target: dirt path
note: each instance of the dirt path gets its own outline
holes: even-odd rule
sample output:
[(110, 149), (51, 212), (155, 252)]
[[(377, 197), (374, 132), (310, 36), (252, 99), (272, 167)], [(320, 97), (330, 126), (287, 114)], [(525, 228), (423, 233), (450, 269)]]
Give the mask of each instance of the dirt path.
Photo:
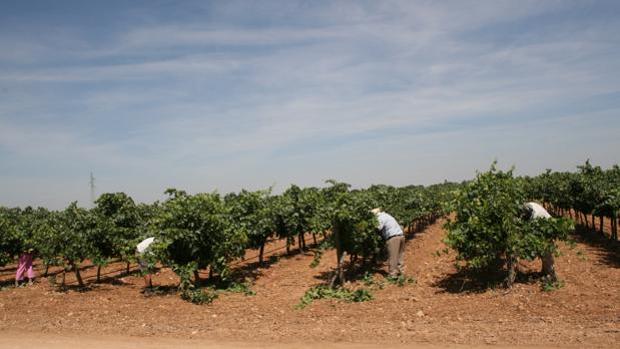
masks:
[[(283, 349), (287, 348), (308, 349), (330, 348), (337, 349), (372, 349), (377, 348), (377, 344), (367, 343), (305, 342), (273, 343), (241, 342), (227, 342), (208, 340), (189, 340), (170, 338), (155, 338), (112, 336), (80, 335), (65, 334), (61, 335), (38, 335), (32, 336), (22, 332), (0, 332), (0, 349), (29, 349), (34, 348), (57, 349), (140, 349), (144, 348), (155, 349), (265, 349)], [(463, 345), (401, 344), (388, 345), (382, 348), (406, 349), (438, 349), (442, 348), (451, 349), (489, 349), (488, 345)], [(500, 349), (534, 349), (553, 348), (555, 347), (529, 346), (518, 346), (508, 345), (493, 347)]]
[[(486, 289), (466, 275), (455, 271), (453, 254), (437, 253), (445, 248), (442, 239), (445, 233), (441, 220), (407, 242), (406, 271), (417, 279), (417, 283), (400, 287), (386, 283), (379, 272), (373, 275), (376, 284), (384, 283), (383, 289), (374, 286), (372, 302), (348, 303), (332, 300), (319, 300), (300, 310), (294, 308), (308, 287), (324, 282), (335, 263), (334, 251), (326, 253), (318, 267), (310, 269), (313, 253), (273, 256), (265, 268), (257, 268), (250, 259), (238, 265), (254, 283), (255, 296), (229, 293), (223, 294), (211, 305), (198, 306), (181, 300), (173, 289), (178, 280), (170, 270), (164, 269), (153, 280), (168, 292), (150, 296), (142, 294), (142, 279), (136, 275), (109, 279), (84, 291), (73, 289), (59, 293), (44, 280), (30, 287), (16, 289), (9, 286), (0, 292), (0, 332), (32, 331), (42, 338), (80, 335), (97, 341), (100, 336), (137, 339), (159, 343), (160, 339), (217, 344), (238, 341), (251, 345), (272, 343), (334, 343), (338, 342), (379, 344), (386, 346), (438, 344), (441, 348), (451, 344), (519, 346), (530, 345), (616, 348), (620, 337), (620, 263), (617, 253), (600, 244), (579, 238), (574, 248), (562, 247), (562, 256), (557, 259), (558, 272), (566, 286), (554, 292), (542, 292), (535, 272), (541, 267), (538, 261), (520, 265), (522, 277), (509, 294), (500, 289)], [(105, 269), (111, 271), (122, 270), (124, 265), (117, 263)], [(8, 271), (0, 273), (0, 280), (12, 277)], [(281, 248), (281, 242), (275, 242), (269, 249)], [(85, 271), (86, 277), (94, 275), (95, 269)], [(361, 287), (362, 281), (352, 283), (351, 287)]]

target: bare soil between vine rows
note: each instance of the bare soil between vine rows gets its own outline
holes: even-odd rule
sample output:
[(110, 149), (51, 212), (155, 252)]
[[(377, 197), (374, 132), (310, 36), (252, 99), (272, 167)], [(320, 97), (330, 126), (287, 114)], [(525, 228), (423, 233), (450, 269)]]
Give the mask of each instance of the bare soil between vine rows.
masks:
[[(482, 282), (456, 270), (454, 253), (437, 253), (445, 248), (442, 240), (445, 233), (441, 220), (409, 238), (406, 253), (406, 272), (418, 281), (401, 287), (386, 283), (384, 288), (363, 285), (362, 280), (354, 281), (348, 287), (373, 287), (374, 300), (362, 303), (349, 303), (333, 300), (318, 300), (303, 309), (294, 309), (306, 290), (325, 281), (336, 261), (333, 251), (325, 254), (317, 268), (309, 268), (314, 255), (310, 252), (286, 255), (281, 240), (267, 246), (269, 261), (265, 267), (257, 268), (254, 251), (249, 251), (246, 259), (233, 267), (253, 281), (254, 296), (232, 293), (224, 293), (210, 305), (195, 305), (182, 300), (173, 290), (178, 280), (170, 270), (162, 268), (153, 280), (163, 291), (154, 295), (143, 294), (143, 280), (138, 274), (122, 275), (124, 264), (115, 262), (104, 269), (102, 283), (94, 284), (95, 268), (85, 268), (83, 274), (89, 286), (84, 291), (74, 287), (59, 293), (44, 277), (29, 287), (12, 288), (15, 266), (0, 268), (0, 337), (0, 347), (18, 347), (29, 343), (36, 347), (78, 347), (67, 344), (82, 339), (92, 348), (104, 348), (99, 343), (111, 343), (109, 347), (122, 348), (125, 341), (133, 342), (129, 347), (308, 347), (340, 347), (344, 348), (382, 346), (431, 348), (435, 346), (473, 348), (491, 344), (503, 347), (585, 347), (616, 348), (620, 337), (620, 258), (617, 246), (591, 232), (575, 235), (576, 246), (561, 245), (562, 255), (556, 261), (558, 273), (565, 286), (553, 292), (542, 292), (538, 272), (541, 262), (521, 263), (518, 283), (508, 292), (500, 288), (485, 288)], [(376, 270), (374, 280), (384, 282), (383, 274)], [(67, 274), (67, 282), (74, 282), (73, 275)]]

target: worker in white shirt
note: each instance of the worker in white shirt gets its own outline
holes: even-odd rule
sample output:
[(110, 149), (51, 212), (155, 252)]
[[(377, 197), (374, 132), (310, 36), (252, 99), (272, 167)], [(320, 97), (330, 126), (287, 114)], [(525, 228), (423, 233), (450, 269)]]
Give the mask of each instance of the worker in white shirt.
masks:
[(378, 228), (380, 233), (386, 244), (388, 255), (388, 263), (389, 267), (388, 272), (390, 277), (396, 277), (404, 273), (404, 268), (405, 237), (402, 229), (394, 217), (384, 212), (379, 207), (371, 210), (376, 215), (379, 222)]
[(148, 262), (146, 258), (146, 254), (150, 252), (150, 246), (154, 241), (154, 237), (149, 237), (139, 243), (136, 247), (136, 254), (140, 268), (140, 269), (144, 275), (145, 286), (151, 288), (152, 288), (152, 280), (150, 272), (148, 268)]
[[(524, 204), (524, 214), (525, 218), (529, 220), (540, 219), (548, 219), (552, 217), (543, 206), (535, 202), (528, 202)], [(557, 278), (554, 265), (554, 257), (552, 252), (548, 252), (540, 257), (542, 261), (542, 271), (543, 275), (550, 277), (554, 282)]]

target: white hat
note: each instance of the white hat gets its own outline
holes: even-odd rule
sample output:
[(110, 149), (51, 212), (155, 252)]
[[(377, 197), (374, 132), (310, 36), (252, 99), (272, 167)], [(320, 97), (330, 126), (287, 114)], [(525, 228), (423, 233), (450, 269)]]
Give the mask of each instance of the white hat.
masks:
[(381, 212), (381, 208), (375, 208), (370, 211), (375, 214), (376, 215), (377, 215)]

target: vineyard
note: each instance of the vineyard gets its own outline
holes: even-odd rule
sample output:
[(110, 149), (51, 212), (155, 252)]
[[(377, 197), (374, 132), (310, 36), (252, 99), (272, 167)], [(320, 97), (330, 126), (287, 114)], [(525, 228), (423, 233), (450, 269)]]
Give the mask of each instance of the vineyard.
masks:
[[(154, 305), (168, 310), (160, 314), (147, 315), (142, 331), (137, 319), (126, 319), (130, 334), (186, 333), (173, 325), (167, 330), (165, 317), (179, 307), (178, 317), (192, 323), (203, 315), (226, 317), (229, 328), (254, 327), (260, 330), (272, 321), (284, 334), (304, 332), (287, 321), (301, 321), (306, 324), (319, 314), (354, 319), (378, 307), (393, 308), (384, 302), (399, 302), (411, 314), (392, 309), (399, 321), (380, 315), (372, 315), (405, 330), (413, 341), (428, 335), (407, 329), (414, 320), (422, 328), (435, 329), (446, 321), (432, 322), (427, 312), (448, 315), (452, 306), (459, 322), (475, 321), (461, 297), (479, 297), (473, 302), (499, 302), (489, 307), (489, 314), (523, 319), (522, 306), (533, 314), (563, 314), (573, 329), (581, 325), (570, 317), (571, 299), (599, 310), (589, 319), (600, 326), (596, 341), (603, 344), (618, 338), (618, 249), (617, 224), (620, 205), (620, 167), (602, 169), (587, 162), (574, 172), (547, 172), (535, 177), (516, 177), (512, 171), (499, 171), (494, 165), (467, 182), (399, 187), (376, 185), (363, 189), (352, 189), (350, 184), (329, 180), (323, 188), (291, 186), (277, 196), (269, 189), (225, 194), (211, 193), (190, 194), (181, 190), (167, 189), (165, 201), (148, 204), (138, 203), (124, 193), (103, 193), (89, 210), (72, 203), (62, 211), (51, 211), (44, 208), (0, 208), (0, 309), (7, 309), (7, 292), (23, 303), (38, 290), (45, 293), (71, 310), (76, 299), (99, 308), (108, 296), (134, 299), (129, 304), (137, 309)], [(385, 257), (384, 244), (377, 231), (377, 219), (370, 209), (378, 206), (395, 217), (409, 238), (406, 276), (394, 281), (382, 275), (381, 264)], [(26, 251), (34, 253), (40, 281), (31, 287), (13, 288), (11, 276), (18, 256)], [(137, 274), (136, 243), (150, 236), (155, 237), (144, 273), (153, 273), (156, 287), (147, 290)], [(523, 219), (523, 202), (540, 201), (554, 217), (545, 221)], [(537, 260), (547, 254), (558, 256), (558, 275), (551, 281), (538, 274)], [(592, 295), (598, 289), (607, 299), (603, 306), (579, 296)], [(241, 329), (230, 332), (216, 325), (220, 337), (234, 336), (246, 338)], [(326, 320), (335, 329), (365, 328), (334, 321)], [(584, 263), (597, 260), (613, 267), (589, 269)], [(507, 315), (500, 309), (517, 301), (517, 314)], [(585, 282), (581, 278), (586, 269), (601, 280)], [(495, 327), (505, 341), (515, 343), (520, 341)], [(265, 324), (259, 324), (242, 318), (245, 310)], [(52, 323), (41, 326), (47, 330), (66, 327)], [(5, 324), (20, 328), (5, 313)], [(555, 294), (563, 301), (562, 310), (556, 307)], [(57, 314), (54, 309), (41, 305), (48, 313)], [(76, 308), (54, 318), (81, 311)], [(531, 304), (523, 304), (520, 297), (527, 297)], [(589, 238), (596, 242), (595, 248), (588, 245)], [(212, 305), (193, 308), (192, 303)], [(268, 330), (261, 335), (274, 339)], [(344, 335), (326, 331), (339, 339)], [(464, 343), (479, 343), (469, 337)], [(349, 332), (343, 337), (356, 341)], [(113, 326), (103, 332), (115, 333)], [(95, 316), (104, 324), (105, 317)]]
[[(129, 265), (136, 262), (135, 247), (142, 239), (152, 236), (156, 241), (149, 256), (151, 270), (158, 262), (172, 269), (180, 278), (180, 291), (195, 289), (201, 282), (199, 271), (208, 270), (210, 282), (228, 281), (230, 263), (242, 257), (247, 249), (257, 249), (259, 265), (264, 263), (264, 247), (269, 240), (278, 239), (285, 241), (287, 253), (295, 246), (300, 251), (306, 251), (310, 242), (316, 247), (321, 240), (321, 250), (338, 245), (343, 247), (353, 258), (364, 263), (371, 259), (376, 259), (381, 250), (380, 238), (375, 229), (376, 220), (370, 210), (374, 207), (383, 207), (394, 215), (401, 224), (412, 229), (427, 224), (443, 214), (442, 205), (456, 185), (448, 183), (426, 187), (416, 186), (397, 188), (386, 186), (373, 186), (364, 190), (351, 190), (348, 184), (328, 180), (329, 186), (322, 188), (303, 188), (293, 185), (280, 195), (271, 195), (269, 190), (233, 193), (222, 196), (216, 193), (202, 193), (191, 195), (182, 190), (168, 189), (166, 201), (149, 204), (137, 204), (125, 193), (107, 193), (100, 196), (91, 210), (78, 207), (75, 201), (62, 211), (49, 211), (43, 208), (0, 208), (0, 267), (12, 262), (23, 252), (33, 251), (42, 262), (45, 277), (50, 266), (62, 267), (62, 280), (58, 286), (64, 287), (65, 273), (73, 272), (80, 287), (85, 286), (80, 273), (81, 265), (92, 262), (97, 268), (97, 283), (102, 267), (112, 261), (122, 261)], [(307, 241), (307, 234), (312, 235), (312, 241)]]

